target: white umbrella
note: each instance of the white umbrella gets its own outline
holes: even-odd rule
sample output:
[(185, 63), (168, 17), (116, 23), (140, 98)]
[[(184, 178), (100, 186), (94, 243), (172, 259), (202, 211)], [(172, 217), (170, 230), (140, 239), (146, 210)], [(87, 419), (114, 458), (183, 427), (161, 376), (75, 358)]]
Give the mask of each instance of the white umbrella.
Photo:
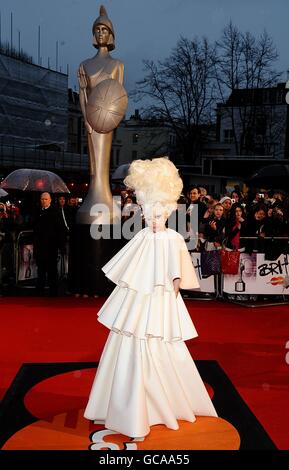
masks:
[(18, 169), (9, 174), (1, 183), (1, 188), (18, 190), (25, 191), (37, 191), (41, 192), (46, 191), (52, 193), (69, 193), (67, 186), (59, 176), (52, 172), (44, 170), (30, 169)]
[(4, 189), (0, 188), (0, 198), (7, 196), (8, 194)]

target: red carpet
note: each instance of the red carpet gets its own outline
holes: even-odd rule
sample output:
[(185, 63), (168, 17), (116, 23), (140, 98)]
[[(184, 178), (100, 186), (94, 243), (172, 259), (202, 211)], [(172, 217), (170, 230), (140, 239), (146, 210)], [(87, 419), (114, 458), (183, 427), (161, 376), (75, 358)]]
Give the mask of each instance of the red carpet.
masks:
[[(199, 335), (197, 339), (186, 342), (194, 359), (212, 359), (218, 362), (251, 410), (279, 449), (289, 449), (289, 365), (285, 362), (286, 344), (289, 339), (289, 313), (288, 306), (277, 306), (273, 308), (248, 309), (234, 305), (205, 301), (186, 301)], [(93, 362), (99, 359), (107, 334), (106, 328), (96, 322), (96, 312), (105, 299), (79, 299), (65, 298), (55, 299), (23, 298), (0, 298), (1, 323), (0, 344), (0, 389), (1, 399), (23, 362)]]

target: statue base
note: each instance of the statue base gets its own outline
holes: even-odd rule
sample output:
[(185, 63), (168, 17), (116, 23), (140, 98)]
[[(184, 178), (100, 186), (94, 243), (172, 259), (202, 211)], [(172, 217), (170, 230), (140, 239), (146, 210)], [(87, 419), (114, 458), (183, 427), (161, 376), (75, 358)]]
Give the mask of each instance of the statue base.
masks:
[(101, 227), (105, 233), (110, 233), (110, 238), (104, 238), (94, 239), (90, 234), (91, 224), (76, 224), (71, 231), (70, 246), (70, 273), (69, 286), (72, 293), (76, 294), (92, 296), (97, 295), (109, 295), (115, 287), (115, 284), (107, 278), (101, 268), (128, 242), (123, 238), (117, 239), (113, 238), (113, 224)]

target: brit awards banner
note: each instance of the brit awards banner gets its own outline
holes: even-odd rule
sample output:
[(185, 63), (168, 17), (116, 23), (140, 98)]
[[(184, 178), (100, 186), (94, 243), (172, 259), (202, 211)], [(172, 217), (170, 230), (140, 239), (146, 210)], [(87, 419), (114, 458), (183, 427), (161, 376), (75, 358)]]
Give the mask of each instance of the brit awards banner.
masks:
[(289, 295), (289, 269), (288, 254), (282, 254), (276, 261), (266, 260), (264, 253), (252, 253), (254, 254), (241, 253), (240, 258), (239, 272), (238, 275), (223, 275), (223, 292), (229, 294), (235, 294), (242, 293), (246, 294)]
[(33, 244), (24, 244), (19, 247), (19, 254), (18, 277), (18, 281), (26, 281), (32, 279), (37, 279), (37, 269), (35, 261), (33, 257)]
[(201, 271), (201, 254), (196, 252), (190, 252), (191, 256), (193, 265), (195, 269), (200, 285), (200, 292), (209, 293), (215, 293), (214, 277), (213, 275), (209, 277), (203, 277)]

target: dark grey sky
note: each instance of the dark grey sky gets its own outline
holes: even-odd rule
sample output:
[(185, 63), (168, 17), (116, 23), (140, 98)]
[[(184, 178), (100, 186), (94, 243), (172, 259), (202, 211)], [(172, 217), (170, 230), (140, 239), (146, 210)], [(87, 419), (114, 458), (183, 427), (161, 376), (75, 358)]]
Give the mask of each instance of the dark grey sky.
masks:
[[(59, 40), (59, 63), (64, 71), (69, 63), (70, 73), (69, 83), (72, 87), (77, 86), (76, 73), (78, 64), (86, 58), (94, 55), (95, 51), (91, 45), (91, 27), (94, 20), (98, 15), (100, 3), (104, 4), (114, 25), (116, 36), (116, 49), (111, 53), (125, 63), (125, 85), (128, 91), (132, 90), (136, 81), (142, 77), (142, 59), (162, 59), (167, 57), (181, 35), (189, 38), (206, 35), (210, 40), (217, 40), (223, 27), (231, 20), (243, 31), (250, 31), (257, 36), (265, 28), (272, 37), (280, 55), (278, 68), (285, 72), (289, 67), (289, 0), (110, 0), (98, 1), (94, 0), (1, 0), (1, 38), (10, 42), (10, 12), (13, 11), (13, 45), (18, 48), (18, 31), (21, 30), (21, 47), (37, 60), (37, 48), (38, 26), (41, 25), (41, 53), (43, 66), (47, 66), (48, 56), (52, 67), (55, 67), (56, 47), (56, 40)], [(129, 112), (133, 111), (135, 104), (130, 102)], [(288, 77), (284, 74), (284, 80)]]

